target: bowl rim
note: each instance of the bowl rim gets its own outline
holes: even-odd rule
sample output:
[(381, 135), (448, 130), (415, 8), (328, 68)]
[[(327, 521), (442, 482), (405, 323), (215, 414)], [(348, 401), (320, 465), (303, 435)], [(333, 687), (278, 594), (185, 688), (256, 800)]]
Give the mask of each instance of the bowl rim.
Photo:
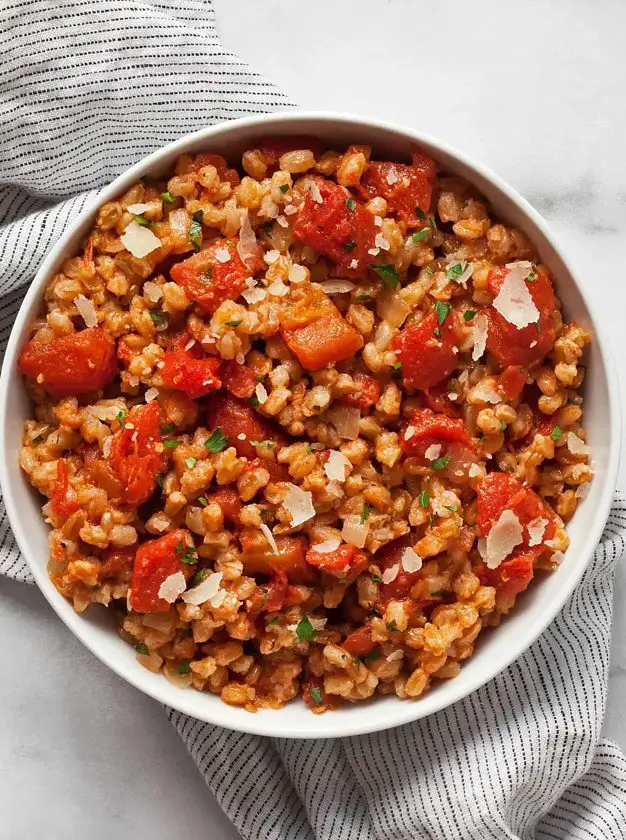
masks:
[[(156, 150), (134, 164), (97, 192), (69, 224), (42, 262), (23, 299), (10, 334), (0, 374), (0, 483), (10, 524), (20, 550), (45, 598), (69, 629), (101, 661), (122, 678), (151, 697), (197, 719), (233, 730), (252, 734), (303, 739), (367, 734), (411, 722), (441, 710), (464, 698), (494, 678), (524, 653), (551, 622), (574, 590), (590, 561), (609, 514), (617, 477), (621, 444), (621, 411), (617, 371), (608, 339), (598, 314), (548, 224), (533, 206), (497, 174), (454, 147), (425, 132), (393, 122), (360, 115), (322, 111), (281, 111), (217, 123), (186, 135)], [(314, 716), (316, 727), (305, 731), (284, 725), (279, 713), (271, 720), (247, 712), (245, 718), (234, 717), (232, 708), (223, 703), (207, 704), (207, 715), (202, 715), (187, 699), (189, 691), (177, 688), (176, 702), (164, 698), (160, 687), (144, 682), (140, 667), (132, 668), (101, 651), (92, 640), (82, 617), (73, 611), (64, 610), (52, 591), (53, 586), (44, 567), (39, 566), (30, 547), (25, 520), (18, 508), (8, 477), (8, 459), (16, 454), (7, 452), (6, 435), (9, 384), (18, 375), (15, 363), (19, 343), (33, 304), (41, 297), (44, 287), (67, 245), (74, 237), (78, 228), (94, 216), (101, 205), (124, 190), (170, 155), (181, 154), (232, 130), (248, 130), (250, 134), (276, 131), (287, 134), (300, 125), (317, 122), (323, 135), (325, 125), (336, 128), (339, 122), (347, 128), (381, 130), (418, 143), (423, 142), (476, 173), (505, 195), (537, 229), (561, 260), (585, 306), (594, 330), (594, 343), (604, 369), (608, 387), (608, 410), (611, 434), (608, 443), (607, 469), (593, 524), (578, 552), (585, 559), (563, 582), (551, 604), (510, 647), (505, 655), (497, 657), (497, 664), (463, 680), (459, 678), (459, 688), (450, 697), (421, 714), (419, 702), (398, 702), (394, 715), (360, 715), (355, 707), (350, 707), (350, 718), (342, 717), (341, 730), (323, 723), (327, 715)], [(172, 686), (163, 678), (164, 686)]]

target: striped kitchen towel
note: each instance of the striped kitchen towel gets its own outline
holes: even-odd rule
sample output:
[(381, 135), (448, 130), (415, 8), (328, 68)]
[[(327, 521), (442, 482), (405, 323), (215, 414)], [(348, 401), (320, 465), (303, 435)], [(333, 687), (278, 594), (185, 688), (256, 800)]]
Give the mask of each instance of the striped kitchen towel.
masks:
[[(616, 499), (603, 539), (580, 585), (554, 623), (512, 667), (462, 702), (414, 724), (372, 735), (329, 741), (295, 741), (248, 736), (208, 725), (169, 709), (169, 715), (213, 793), (242, 836), (251, 840), (419, 840), (470, 840), (516, 838), (605, 840), (626, 837), (626, 760), (615, 744), (600, 737), (607, 685), (614, 569), (625, 546), (626, 504)], [(0, 341), (3, 349), (25, 289), (49, 248), (97, 190), (142, 156), (185, 133), (222, 119), (290, 107), (284, 96), (221, 47), (209, 0), (138, 2), (131, 0), (13, 0), (0, 6)], [(0, 507), (0, 571), (22, 581), (32, 580), (13, 540), (4, 510)]]

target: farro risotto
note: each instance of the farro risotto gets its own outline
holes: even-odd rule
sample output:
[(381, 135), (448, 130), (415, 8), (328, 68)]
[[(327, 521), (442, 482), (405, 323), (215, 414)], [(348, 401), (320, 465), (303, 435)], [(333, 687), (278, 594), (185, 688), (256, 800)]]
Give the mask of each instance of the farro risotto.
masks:
[(42, 511), (50, 526), (49, 578), (79, 613), (95, 602), (107, 607), (142, 665), (181, 686), (219, 694), (226, 703), (249, 709), (278, 708), (299, 694), (315, 713), (382, 693), (417, 699), (435, 680), (455, 677), (483, 628), (496, 626), (539, 571), (554, 571), (569, 543), (565, 528), (593, 477), (582, 422), (582, 354), (591, 337), (578, 324), (564, 322), (552, 278), (524, 233), (497, 219), (473, 185), (443, 171), (417, 146), (406, 161), (376, 160), (367, 146), (330, 150), (311, 137), (267, 138), (245, 152), (236, 169), (216, 154), (182, 155), (169, 179), (146, 178), (101, 208), (81, 254), (66, 260), (45, 289), (45, 307), (18, 359), (34, 404), (34, 419), (26, 421), (20, 463), (32, 485), (47, 498)]

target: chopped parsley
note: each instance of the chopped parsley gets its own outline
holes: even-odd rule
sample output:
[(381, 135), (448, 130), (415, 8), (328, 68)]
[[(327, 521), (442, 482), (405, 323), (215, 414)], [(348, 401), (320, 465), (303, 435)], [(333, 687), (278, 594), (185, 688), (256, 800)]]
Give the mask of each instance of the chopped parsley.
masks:
[(289, 189), (289, 185), (287, 184), (281, 184), (279, 188), (281, 192), (281, 193), (285, 194), (288, 190)]
[(393, 369), (397, 371), (401, 371), (402, 369), (402, 362), (398, 361), (393, 364)]
[(158, 327), (167, 326), (167, 319), (162, 313), (154, 312), (150, 312), (149, 315), (152, 320)]
[(448, 267), (446, 271), (446, 276), (448, 280), (453, 280), (461, 276), (464, 272), (467, 266), (467, 264), (458, 263)]
[(44, 439), (44, 437), (41, 433), (34, 438), (32, 439), (32, 443), (35, 444), (41, 443)]
[(184, 563), (192, 565), (197, 563), (198, 558), (196, 550), (194, 546), (190, 546), (182, 542), (182, 540), (177, 543), (176, 552), (179, 556), (179, 560)]
[(377, 583), (381, 583), (383, 578), (376, 574), (372, 574), (371, 578), (372, 582)]
[(367, 293), (359, 293), (356, 297), (356, 302), (361, 303), (373, 300), (373, 296)]
[(175, 197), (173, 197), (169, 191), (165, 191), (160, 194), (160, 197), (163, 202), (167, 204), (171, 204), (175, 202)]
[(390, 264), (380, 264), (372, 266), (372, 268), (381, 278), (386, 286), (393, 289), (397, 287), (399, 283), (399, 280), (397, 272), (394, 266)]
[(418, 499), (420, 507), (427, 509), (430, 507), (430, 498), (428, 492), (425, 490), (420, 493)]
[(316, 706), (322, 705), (323, 701), (321, 691), (319, 687), (315, 686), (310, 689), (309, 693), (312, 700)]
[(308, 615), (305, 614), (298, 624), (296, 629), (296, 633), (300, 641), (315, 641), (317, 635), (317, 631), (313, 627), (309, 619)]
[(444, 507), (448, 510), (452, 512), (456, 512), (458, 511), (458, 507), (453, 505), (445, 505)]
[(415, 209), (415, 213), (416, 217), (422, 220), (424, 220), (427, 218), (425, 213), (418, 205)]
[(188, 469), (193, 469), (197, 463), (197, 459), (194, 457), (190, 457), (186, 459), (185, 459), (184, 463)]
[(188, 233), (189, 237), (196, 247), (199, 249), (202, 243), (202, 234), (203, 212), (204, 211), (200, 210), (194, 213), (192, 217), (193, 221), (189, 228)]
[(250, 441), (251, 445), (258, 447), (265, 448), (271, 448), (275, 445), (273, 441), (266, 440), (260, 441), (255, 441)]
[(125, 418), (126, 414), (126, 409), (122, 409), (116, 414), (116, 419), (120, 425), (124, 423)]
[(343, 247), (344, 251), (349, 252), (353, 251), (356, 247), (356, 242), (353, 240), (344, 244)]
[(306, 447), (307, 454), (310, 454), (312, 451), (312, 447), (310, 443), (308, 443), (307, 442)]
[(433, 216), (429, 218), (429, 223), (433, 231), (433, 232), (437, 232), (437, 225), (434, 216)]
[(167, 434), (171, 434), (176, 429), (176, 425), (174, 424), (169, 424), (165, 426), (162, 426), (160, 430), (162, 434), (167, 435)]
[(536, 277), (535, 273), (531, 272), (526, 278), (527, 282), (534, 282), (536, 281)]
[(395, 631), (397, 628), (395, 620), (386, 623), (386, 628), (390, 631)]
[(448, 455), (441, 457), (432, 462), (431, 467), (434, 470), (440, 470), (446, 468), (452, 458)]
[(356, 209), (356, 205), (357, 207), (356, 201), (351, 197), (346, 200), (346, 205), (350, 211), (354, 212)]
[(135, 646), (135, 651), (139, 654), (145, 655), (149, 655), (149, 650), (146, 644), (144, 643), (140, 643), (136, 645)]
[(555, 425), (550, 435), (551, 440), (556, 442), (557, 441), (562, 437), (563, 433), (562, 429), (557, 425)]
[(192, 586), (200, 584), (208, 575), (208, 570), (203, 568), (204, 569), (200, 569), (195, 573), (190, 582)]
[(419, 231), (412, 233), (412, 242), (416, 243), (424, 239), (428, 235), (430, 231), (428, 227), (426, 227)]
[(248, 399), (248, 403), (251, 407), (256, 408), (260, 405), (259, 401), (255, 394)]
[(368, 518), (371, 512), (372, 508), (371, 504), (365, 503), (363, 509), (361, 516), (360, 523), (363, 524)]
[(267, 622), (266, 626), (269, 627), (276, 625), (278, 622), (278, 616), (276, 616), (268, 622)]
[(429, 517), (429, 523), (430, 527), (433, 527), (435, 525), (436, 521), (435, 516), (432, 514), (430, 514)]
[(134, 220), (138, 225), (143, 226), (147, 226), (151, 223), (141, 214), (139, 214), (134, 216)]
[(469, 321), (473, 320), (476, 314), (476, 311), (470, 310), (466, 310), (468, 311), (465, 311), (463, 316), (464, 320), (469, 322)]
[(182, 659), (179, 665), (178, 673), (182, 675), (184, 674), (188, 674), (191, 672), (189, 660), (187, 659)]
[(205, 446), (210, 452), (217, 453), (225, 449), (228, 444), (228, 439), (218, 427), (205, 442)]
[(170, 439), (168, 440), (163, 441), (163, 446), (167, 448), (175, 448), (184, 442), (182, 440), (174, 439)]
[(500, 429), (501, 431), (505, 431), (507, 427), (507, 426), (506, 422), (502, 420), (501, 422), (500, 420)]
[(163, 488), (163, 475), (160, 473), (155, 476), (157, 484), (162, 491)]
[(452, 309), (451, 305), (448, 303), (439, 301), (435, 305), (435, 310), (437, 318), (438, 323), (441, 327), (445, 321)]
[(202, 507), (205, 507), (209, 505), (208, 499), (204, 496), (200, 496), (197, 500)]
[(224, 322), (229, 326), (233, 327), (237, 327), (242, 324), (242, 319), (234, 319)]
[(380, 649), (375, 649), (362, 658), (363, 663), (368, 663), (377, 660), (381, 655)]

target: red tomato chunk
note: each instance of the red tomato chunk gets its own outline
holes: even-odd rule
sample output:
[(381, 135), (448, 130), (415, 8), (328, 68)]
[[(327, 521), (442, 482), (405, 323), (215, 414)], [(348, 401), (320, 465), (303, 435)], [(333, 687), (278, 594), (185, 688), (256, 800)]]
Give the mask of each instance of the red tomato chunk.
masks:
[[(236, 242), (232, 240), (220, 239), (191, 257), (172, 266), (170, 273), (171, 279), (182, 286), (190, 299), (198, 305), (203, 312), (211, 315), (225, 300), (235, 300), (246, 288), (246, 280), (251, 273), (241, 260), (237, 251)], [(217, 258), (225, 251), (229, 251), (230, 257), (225, 263)]]
[[(439, 443), (461, 443), (472, 450), (476, 450), (476, 445), (461, 419), (451, 418), (441, 414), (436, 414), (429, 409), (425, 408), (415, 410), (408, 423), (403, 425), (400, 438), (401, 448), (405, 454), (413, 456), (423, 456), (425, 452), (431, 445)], [(407, 439), (407, 430), (410, 434)]]
[(329, 552), (316, 551), (314, 547), (307, 552), (306, 559), (308, 563), (326, 573), (339, 578), (354, 578), (359, 575), (368, 564), (368, 555), (363, 551), (351, 545), (344, 544), (339, 546), (336, 550)]
[(282, 572), (286, 575), (290, 584), (310, 584), (315, 583), (318, 577), (317, 571), (306, 562), (305, 555), (307, 544), (306, 538), (277, 535), (275, 539), (278, 549), (278, 554), (274, 551), (263, 534), (258, 531), (250, 531), (244, 530), (240, 536), (242, 552), (241, 559), (246, 575), (263, 575), (272, 576)]
[(51, 481), (50, 487), (51, 493), (50, 498), (53, 511), (58, 516), (66, 518), (79, 509), (79, 505), (76, 492), (71, 486), (69, 482), (69, 473), (66, 459), (59, 459), (57, 462), (57, 469), (56, 478)]
[(242, 399), (249, 399), (254, 393), (257, 382), (256, 376), (253, 370), (243, 364), (240, 364), (234, 360), (221, 360), (219, 375), (226, 389), (235, 396)]
[(372, 639), (372, 633), (370, 625), (365, 625), (352, 632), (344, 641), (341, 646), (355, 657), (363, 658), (372, 652), (377, 645)]
[(180, 558), (188, 548), (194, 545), (190, 533), (184, 529), (177, 529), (162, 537), (143, 543), (137, 550), (134, 563), (129, 600), (131, 608), (136, 612), (143, 613), (168, 612), (172, 605), (158, 596), (160, 585), (171, 575), (181, 571), (187, 580), (195, 573), (195, 565), (182, 562)]
[(95, 327), (59, 337), (48, 343), (32, 340), (26, 343), (19, 356), (18, 365), (21, 372), (39, 383), (44, 390), (56, 399), (78, 395), (86, 392), (104, 389), (113, 381), (118, 369), (115, 342), (111, 335), (103, 328)]
[(349, 406), (358, 407), (362, 414), (366, 414), (372, 406), (376, 404), (380, 396), (380, 384), (376, 378), (367, 374), (360, 372), (350, 373), (352, 378), (359, 388), (355, 393), (346, 395), (342, 401)]
[[(457, 355), (454, 351), (459, 338), (455, 313), (450, 313), (443, 323), (439, 325), (436, 313), (433, 309), (420, 323), (410, 325), (396, 333), (392, 340), (392, 347), (402, 365), (402, 376), (404, 386), (421, 390), (431, 388), (451, 373), (457, 364)], [(441, 335), (435, 334), (437, 329)]]
[(210, 166), (214, 166), (218, 172), (219, 180), (229, 182), (233, 188), (240, 183), (240, 179), (236, 170), (229, 168), (224, 157), (220, 155), (209, 153), (202, 153), (195, 156), (187, 168), (187, 172), (198, 172), (205, 167)]
[[(256, 458), (256, 448), (252, 445), (251, 441), (272, 441), (281, 446), (286, 444), (287, 438), (273, 425), (259, 414), (245, 402), (224, 393), (220, 393), (210, 397), (207, 403), (207, 419), (208, 427), (212, 430), (221, 429), (222, 433), (228, 437), (229, 445), (234, 446), (239, 457)], [(246, 435), (244, 439), (239, 438), (240, 434)]]
[(122, 486), (122, 502), (131, 505), (140, 505), (152, 495), (156, 486), (156, 475), (165, 468), (167, 460), (165, 454), (157, 452), (157, 445), (161, 443), (161, 409), (156, 401), (149, 404), (136, 407), (127, 415), (125, 427), (113, 436), (111, 447), (110, 461), (114, 471)]
[[(412, 156), (413, 161), (411, 165), (385, 161), (376, 161), (370, 162), (361, 180), (362, 190), (368, 198), (379, 196), (386, 200), (390, 211), (396, 214), (410, 226), (424, 226), (423, 213), (428, 212), (431, 203), (436, 167), (434, 161), (420, 149), (416, 148)], [(416, 207), (423, 212), (416, 213)]]
[(220, 362), (219, 358), (205, 355), (196, 342), (191, 348), (186, 349), (189, 342), (189, 335), (184, 333), (164, 355), (164, 367), (160, 370), (164, 385), (183, 392), (192, 399), (198, 399), (211, 391), (219, 389), (222, 383), (219, 377)]

